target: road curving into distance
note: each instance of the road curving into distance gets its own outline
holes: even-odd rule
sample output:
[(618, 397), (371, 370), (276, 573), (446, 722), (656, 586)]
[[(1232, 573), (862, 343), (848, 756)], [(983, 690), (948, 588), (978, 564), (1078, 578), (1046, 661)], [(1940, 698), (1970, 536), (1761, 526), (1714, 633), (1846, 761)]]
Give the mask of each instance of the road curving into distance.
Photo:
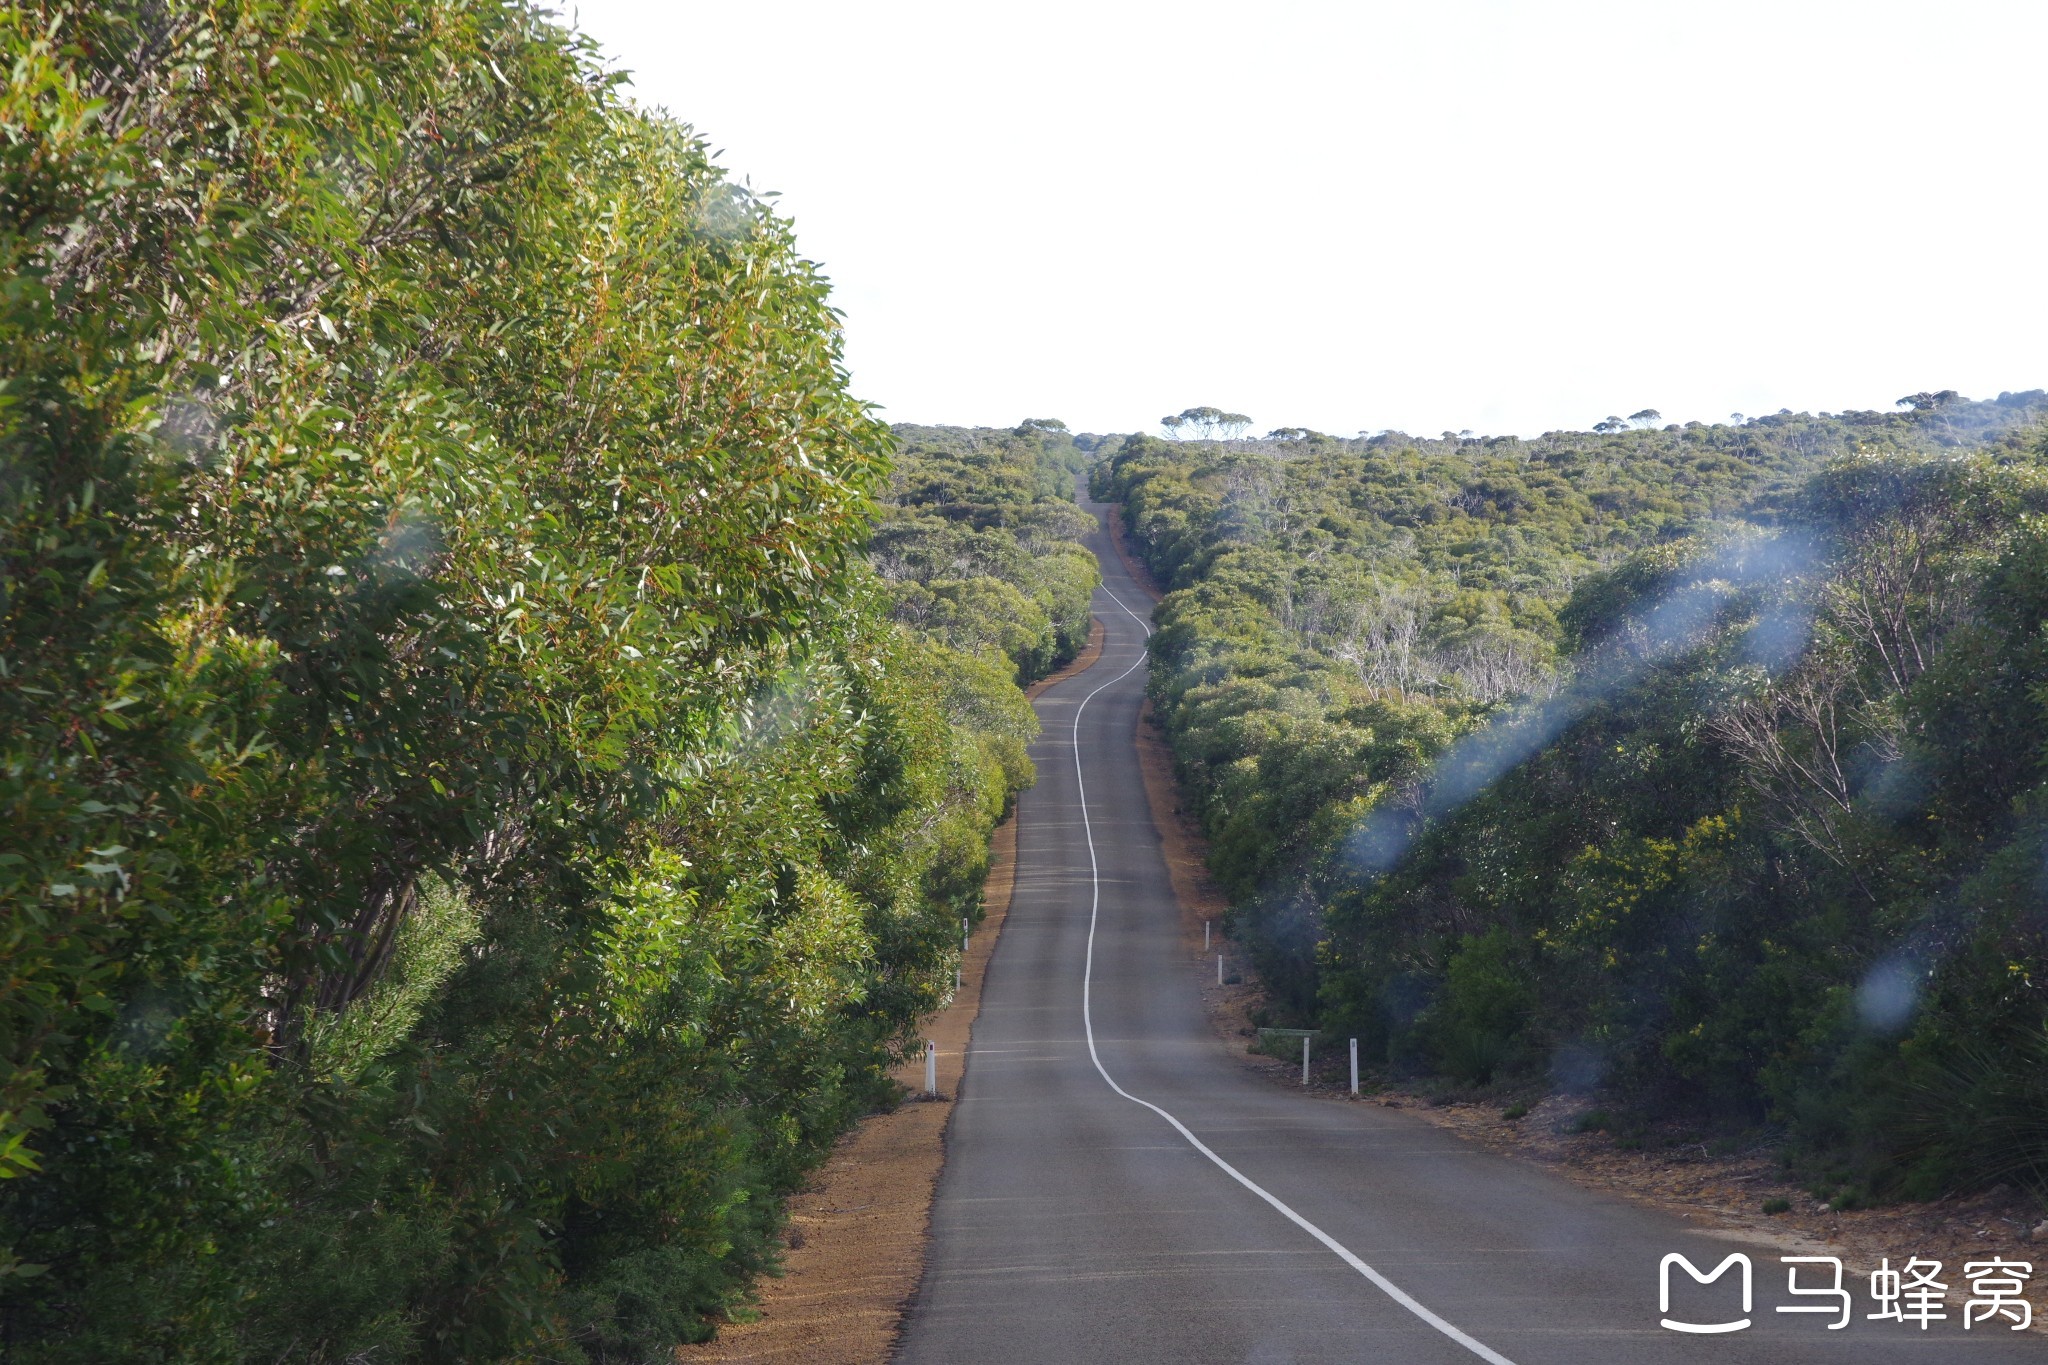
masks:
[[(1876, 1307), (1862, 1278), (1845, 1275), (1853, 1320), (1834, 1331), (1835, 1313), (1777, 1313), (1825, 1302), (1787, 1295), (1786, 1249), (1709, 1233), (1474, 1146), (1401, 1111), (1307, 1099), (1250, 1072), (1208, 1023), (1145, 796), (1134, 739), (1144, 688), (1145, 598), (1100, 530), (1091, 541), (1105, 576), (1094, 607), (1107, 632), (1099, 661), (1039, 695), (1038, 784), (1021, 798), (1015, 896), (984, 987), (932, 1216), (925, 1273), (897, 1357), (914, 1365), (1003, 1365), (1008, 1362), (1398, 1362), (1402, 1365), (1642, 1365), (1660, 1362), (2048, 1362), (2048, 1342), (1995, 1321), (1963, 1330), (1959, 1305), (1927, 1328), (1865, 1318)], [(1754, 1264), (1754, 1303), (1743, 1313), (1736, 1269), (1705, 1287), (1675, 1269), (1669, 1313), (1659, 1310), (1660, 1262), (1677, 1252), (1706, 1273), (1737, 1251)], [(1704, 1336), (1665, 1329), (1663, 1318), (1706, 1325), (1747, 1319), (1749, 1328)], [(1828, 1268), (1805, 1266), (1800, 1286), (1829, 1284)], [(1940, 1277), (1961, 1288), (1961, 1265)]]

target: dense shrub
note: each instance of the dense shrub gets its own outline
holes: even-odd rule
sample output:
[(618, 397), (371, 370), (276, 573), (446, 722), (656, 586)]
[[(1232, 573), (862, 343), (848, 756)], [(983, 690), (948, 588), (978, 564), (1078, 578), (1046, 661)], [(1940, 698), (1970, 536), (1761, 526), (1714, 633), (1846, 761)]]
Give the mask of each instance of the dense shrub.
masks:
[(1539, 440), (1128, 442), (1097, 474), (1098, 489), (1123, 501), (1137, 543), (1173, 588), (1160, 609), (1153, 691), (1264, 984), (1291, 1020), (1354, 1033), (1390, 1067), (1478, 1085), (1505, 1076), (1605, 1092), (1612, 1107), (1731, 1125), (1781, 1124), (1805, 1161), (1870, 1195), (2048, 1179), (2048, 1142), (2032, 1061), (2048, 1023), (2042, 991), (2048, 680), (2048, 477), (2038, 393), (1896, 413), (1790, 414), (1736, 426), (1551, 434)]
[(1004, 667), (909, 631), (859, 553), (887, 486), (890, 435), (847, 395), (826, 288), (764, 203), (726, 179), (688, 129), (627, 107), (576, 38), (516, 0), (182, 3), (28, 4), (0, 15), (8, 66), (0, 155), (0, 747), (0, 1340), (9, 1359), (650, 1359), (695, 1336), (772, 1261), (779, 1199), (852, 1116), (884, 1097), (889, 1055), (949, 985), (958, 916), (975, 912), (987, 832), (1021, 782), (1034, 721)]

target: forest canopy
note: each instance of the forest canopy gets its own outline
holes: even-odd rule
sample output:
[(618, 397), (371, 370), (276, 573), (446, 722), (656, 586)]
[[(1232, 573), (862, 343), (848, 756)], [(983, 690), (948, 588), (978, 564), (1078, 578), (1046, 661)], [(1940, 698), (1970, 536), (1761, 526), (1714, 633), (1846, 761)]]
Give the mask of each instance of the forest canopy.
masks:
[(1009, 430), (896, 426), (898, 444), (887, 513), (878, 525), (869, 553), (878, 573), (893, 587), (895, 618), (958, 649), (995, 651), (1012, 662), (1019, 683), (1029, 683), (1073, 659), (1087, 643), (1091, 595), (1100, 577), (1093, 555), (1079, 543), (1093, 524), (1074, 502), (1075, 478), (1089, 460), (1060, 423), (1040, 420)]
[(1840, 1199), (1933, 1194), (2004, 1181), (2048, 1188), (2048, 1129), (2039, 1078), (2048, 1049), (2042, 887), (2048, 884), (2047, 656), (2048, 396), (2036, 390), (1975, 403), (1946, 391), (1901, 399), (1901, 411), (1778, 415), (1723, 425), (1653, 425), (1654, 411), (1533, 439), (1380, 435), (1347, 441), (1284, 429), (1267, 441), (1128, 440), (1095, 474), (1098, 495), (1121, 501), (1137, 549), (1170, 591), (1159, 609), (1151, 691), (1277, 1021), (1353, 1035), (1386, 1072), (1496, 1093), (1557, 1087), (1598, 1094), (1638, 1117), (1789, 1134), (1791, 1153)]

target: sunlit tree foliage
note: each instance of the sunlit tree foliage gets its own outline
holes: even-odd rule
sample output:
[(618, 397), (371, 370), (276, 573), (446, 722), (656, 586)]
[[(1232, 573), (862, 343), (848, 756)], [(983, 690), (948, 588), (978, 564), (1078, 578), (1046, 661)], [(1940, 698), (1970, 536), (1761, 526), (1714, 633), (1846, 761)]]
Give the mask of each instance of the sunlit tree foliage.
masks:
[(1133, 439), (1097, 475), (1171, 592), (1160, 610), (1153, 692), (1277, 1014), (1351, 1033), (1395, 1072), (1434, 1073), (1460, 1085), (1599, 1089), (1637, 1113), (1729, 1126), (1782, 1125), (1799, 1160), (1842, 1199), (2048, 1180), (2040, 1064), (2048, 1055), (2048, 921), (2048, 787), (2038, 735), (2048, 732), (2048, 580), (2041, 571), (2048, 475), (2038, 391), (1982, 403), (1918, 394), (1906, 413), (1780, 414), (1730, 426), (1646, 427), (1656, 414), (1536, 439), (1308, 438), (1202, 447)]
[(622, 103), (591, 53), (541, 11), (507, 0), (172, 3), (10, 8), (0, 161), (0, 747), (0, 1347), (10, 1360), (654, 1359), (709, 1327), (774, 1257), (780, 1200), (855, 1115), (890, 1096), (885, 1064), (950, 986), (959, 915), (976, 914), (988, 830), (1023, 781), (1033, 721), (1013, 671), (1043, 647), (1000, 661), (913, 630), (861, 551), (889, 490), (890, 434), (846, 393), (836, 316), (785, 222), (722, 173), (690, 130)]

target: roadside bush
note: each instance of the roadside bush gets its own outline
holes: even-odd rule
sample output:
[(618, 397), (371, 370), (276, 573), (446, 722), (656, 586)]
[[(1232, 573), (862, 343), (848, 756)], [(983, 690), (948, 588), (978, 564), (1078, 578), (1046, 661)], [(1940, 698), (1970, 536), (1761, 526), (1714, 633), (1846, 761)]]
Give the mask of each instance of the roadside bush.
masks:
[(826, 287), (767, 204), (726, 178), (690, 130), (627, 106), (579, 39), (516, 0), (174, 3), (30, 4), (0, 13), (8, 66), (0, 122), (0, 892), (0, 1337), (9, 1360), (653, 1359), (711, 1326), (774, 1258), (780, 1197), (884, 1088), (888, 1059), (949, 986), (958, 915), (974, 912), (986, 833), (1022, 781), (1033, 719), (1005, 673), (896, 624), (860, 556), (886, 485), (890, 437), (847, 392)]

